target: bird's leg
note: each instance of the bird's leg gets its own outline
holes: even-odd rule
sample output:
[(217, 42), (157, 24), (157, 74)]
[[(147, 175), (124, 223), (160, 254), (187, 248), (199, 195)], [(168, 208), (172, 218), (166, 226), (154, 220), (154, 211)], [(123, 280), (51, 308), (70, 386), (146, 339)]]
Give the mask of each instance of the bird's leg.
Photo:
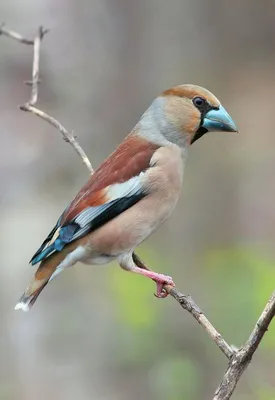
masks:
[[(157, 293), (154, 293), (154, 295), (158, 298), (165, 298), (167, 297), (169, 293), (166, 291), (164, 287), (165, 283), (161, 283), (153, 279), (156, 282), (157, 286)], [(134, 263), (140, 268), (144, 269), (148, 271), (151, 271), (147, 264), (145, 264), (135, 252), (132, 255)]]
[(151, 271), (135, 254), (127, 254), (120, 258), (119, 261), (121, 267), (126, 270), (137, 273), (152, 279), (156, 282), (157, 286), (157, 290), (156, 297), (161, 298), (165, 298), (168, 294), (164, 289), (164, 285), (167, 284), (172, 286), (176, 286), (175, 285), (171, 277)]

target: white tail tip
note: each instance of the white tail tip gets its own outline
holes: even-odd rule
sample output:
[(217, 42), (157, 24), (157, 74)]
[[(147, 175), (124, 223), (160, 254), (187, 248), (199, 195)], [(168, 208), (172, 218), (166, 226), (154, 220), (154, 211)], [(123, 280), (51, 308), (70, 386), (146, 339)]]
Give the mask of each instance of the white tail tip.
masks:
[(19, 302), (15, 305), (14, 310), (21, 310), (25, 312), (29, 311), (30, 308), (28, 303), (20, 302)]

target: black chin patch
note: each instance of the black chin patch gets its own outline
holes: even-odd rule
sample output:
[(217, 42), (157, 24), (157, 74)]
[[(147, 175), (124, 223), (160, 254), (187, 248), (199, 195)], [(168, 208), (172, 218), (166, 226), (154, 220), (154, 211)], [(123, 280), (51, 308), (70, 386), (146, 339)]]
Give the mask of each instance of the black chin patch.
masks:
[(191, 144), (192, 144), (199, 139), (205, 134), (209, 131), (208, 130), (202, 126), (197, 130), (197, 131), (194, 136), (191, 142)]

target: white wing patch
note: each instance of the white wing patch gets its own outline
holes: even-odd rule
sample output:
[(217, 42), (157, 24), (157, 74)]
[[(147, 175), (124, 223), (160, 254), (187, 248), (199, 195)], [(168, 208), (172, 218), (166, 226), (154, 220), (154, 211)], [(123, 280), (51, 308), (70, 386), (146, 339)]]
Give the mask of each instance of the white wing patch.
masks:
[(126, 182), (111, 185), (105, 188), (105, 192), (108, 198), (108, 202), (102, 205), (93, 207), (88, 207), (77, 216), (74, 220), (81, 228), (74, 234), (73, 239), (74, 240), (82, 236), (91, 229), (91, 225), (94, 220), (106, 211), (111, 209), (120, 199), (126, 198), (131, 199), (132, 196), (140, 194), (143, 192), (143, 187), (141, 179), (145, 172), (141, 172), (139, 175), (130, 179)]
[(141, 172), (139, 175), (130, 179), (126, 182), (114, 184), (107, 187), (106, 189), (106, 193), (109, 198), (109, 201), (111, 201), (127, 196), (127, 197), (135, 194), (141, 191), (142, 190), (142, 186), (141, 179), (145, 172)]
[(110, 205), (111, 204), (107, 203), (106, 204), (99, 206), (93, 207), (89, 207), (87, 208), (83, 211), (75, 218), (75, 222), (78, 223), (81, 228), (83, 228), (91, 221), (97, 216), (107, 209)]
[(67, 244), (83, 236), (87, 233), (96, 230), (134, 205), (143, 198), (147, 194), (143, 182), (144, 171), (139, 174), (139, 175), (130, 179), (126, 182), (110, 185), (101, 191), (100, 192), (105, 202), (104, 204), (86, 208), (74, 218), (63, 225), (61, 222), (63, 214), (59, 219), (57, 223), (48, 236), (34, 255), (30, 262), (34, 265), (46, 258), (57, 251), (61, 251)]

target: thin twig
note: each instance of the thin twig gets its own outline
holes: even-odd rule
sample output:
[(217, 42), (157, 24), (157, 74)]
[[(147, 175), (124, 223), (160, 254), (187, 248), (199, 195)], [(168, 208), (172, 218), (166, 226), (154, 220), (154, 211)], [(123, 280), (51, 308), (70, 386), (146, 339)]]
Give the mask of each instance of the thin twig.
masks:
[[(204, 329), (214, 342), (226, 356), (229, 360), (234, 354), (234, 352), (232, 349), (210, 322), (203, 313), (202, 311), (192, 298), (190, 295), (186, 295), (181, 293), (177, 288), (169, 285), (165, 285), (164, 288), (181, 306), (184, 309), (190, 313), (195, 319)], [(151, 270), (134, 252), (133, 257), (134, 261), (138, 267), (148, 270)]]
[(62, 135), (64, 140), (72, 145), (72, 146), (77, 153), (81, 158), (88, 170), (92, 175), (93, 171), (93, 168), (86, 154), (75, 138), (74, 134), (69, 132), (59, 121), (54, 118), (43, 111), (33, 106), (28, 103), (25, 104), (20, 106), (20, 109), (24, 111), (28, 111), (37, 116), (48, 122), (50, 124), (59, 130)]
[(239, 380), (251, 361), (251, 360), (270, 324), (275, 315), (275, 290), (265, 307), (252, 332), (248, 340), (242, 348), (237, 351), (230, 361), (227, 370), (224, 375), (222, 380), (215, 393), (215, 396), (213, 400), (228, 400), (231, 396), (234, 391)]
[(87, 156), (82, 148), (79, 144), (74, 134), (69, 132), (60, 122), (43, 111), (33, 106), (37, 103), (38, 97), (39, 69), (40, 53), (42, 40), (44, 36), (49, 30), (44, 28), (40, 26), (34, 40), (28, 40), (18, 33), (14, 31), (3, 28), (3, 23), (0, 29), (0, 33), (14, 39), (15, 40), (29, 45), (33, 45), (33, 56), (32, 77), (32, 81), (27, 81), (32, 87), (30, 100), (24, 104), (20, 106), (20, 109), (27, 112), (30, 112), (35, 115), (38, 116), (59, 130), (63, 137), (66, 142), (70, 143), (76, 152), (81, 158), (83, 162), (91, 174), (93, 173), (93, 168)]
[(24, 44), (30, 45), (34, 45), (34, 40), (32, 40), (25, 38), (20, 34), (12, 30), (4, 28), (5, 24), (3, 22), (0, 27), (0, 36), (1, 34), (3, 35), (13, 39), (20, 42)]
[(169, 294), (177, 300), (182, 307), (184, 309), (189, 312), (204, 329), (215, 343), (225, 355), (229, 360), (233, 356), (234, 352), (227, 342), (223, 338), (221, 335), (210, 322), (203, 313), (202, 311), (194, 301), (190, 295), (186, 295), (179, 292), (175, 287), (168, 290)]
[(32, 77), (32, 84), (31, 97), (29, 103), (30, 107), (31, 106), (35, 105), (38, 99), (38, 93), (39, 73), (40, 51), (41, 46), (41, 42), (47, 30), (44, 30), (42, 26), (40, 26), (38, 30), (38, 34), (36, 36), (34, 40), (33, 60)]

